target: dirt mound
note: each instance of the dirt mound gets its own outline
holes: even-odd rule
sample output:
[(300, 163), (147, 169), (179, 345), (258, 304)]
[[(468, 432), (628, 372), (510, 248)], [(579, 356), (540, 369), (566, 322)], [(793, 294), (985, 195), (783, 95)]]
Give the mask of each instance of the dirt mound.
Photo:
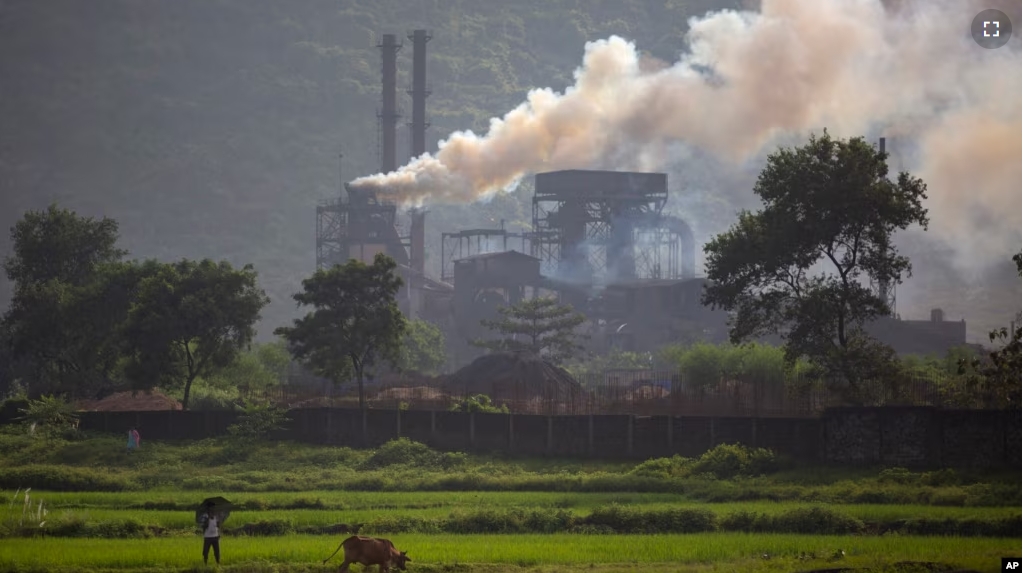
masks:
[(87, 411), (148, 411), (181, 410), (182, 406), (178, 401), (157, 390), (149, 392), (141, 391), (134, 393), (130, 391), (114, 393), (100, 400), (84, 400), (77, 403), (78, 410)]
[(670, 391), (667, 389), (660, 386), (647, 384), (639, 386), (626, 395), (628, 399), (639, 400), (647, 400), (662, 399), (670, 396)]
[(484, 394), (490, 396), (492, 400), (525, 401), (538, 397), (548, 401), (561, 401), (570, 402), (581, 398), (584, 393), (579, 383), (565, 370), (552, 364), (529, 352), (515, 351), (488, 354), (475, 360), (452, 375), (445, 384), (453, 395), (467, 395)]
[(438, 388), (426, 386), (418, 386), (416, 387), (396, 387), (388, 388), (376, 393), (373, 399), (386, 400), (440, 400), (448, 398), (447, 394)]

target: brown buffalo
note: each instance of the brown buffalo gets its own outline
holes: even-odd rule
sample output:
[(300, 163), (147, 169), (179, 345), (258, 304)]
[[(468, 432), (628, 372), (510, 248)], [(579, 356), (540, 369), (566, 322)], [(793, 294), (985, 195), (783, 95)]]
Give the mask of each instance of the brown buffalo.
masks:
[(390, 540), (359, 536), (351, 536), (343, 541), (331, 556), (324, 560), (324, 564), (332, 558), (339, 550), (344, 549), (344, 560), (340, 568), (339, 573), (347, 572), (351, 563), (358, 563), (364, 566), (379, 565), (379, 573), (387, 573), (392, 565), (396, 565), (400, 570), (405, 571), (407, 562), (412, 561), (407, 556), (406, 552), (399, 552)]

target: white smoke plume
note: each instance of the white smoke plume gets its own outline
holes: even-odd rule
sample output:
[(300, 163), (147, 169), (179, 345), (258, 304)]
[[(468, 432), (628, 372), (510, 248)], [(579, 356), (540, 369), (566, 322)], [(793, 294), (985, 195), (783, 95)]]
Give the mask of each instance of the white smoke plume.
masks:
[(514, 187), (525, 174), (561, 169), (656, 169), (669, 159), (671, 143), (680, 142), (738, 166), (789, 137), (825, 128), (841, 137), (878, 133), (916, 142), (919, 162), (905, 167), (928, 182), (932, 232), (962, 246), (958, 253), (964, 260), (976, 258), (978, 246), (1001, 258), (1020, 244), (1021, 210), (1021, 52), (1018, 33), (1007, 46), (990, 51), (975, 44), (969, 34), (971, 19), (986, 6), (961, 0), (903, 1), (887, 9), (880, 0), (763, 0), (759, 12), (722, 11), (689, 21), (688, 52), (670, 67), (649, 66), (633, 44), (619, 37), (587, 43), (582, 65), (575, 73), (575, 84), (561, 94), (545, 88), (530, 91), (525, 102), (492, 123), (486, 136), (458, 131), (442, 142), (436, 155), (423, 155), (392, 173), (359, 178), (352, 186), (371, 186), (403, 204), (471, 202)]

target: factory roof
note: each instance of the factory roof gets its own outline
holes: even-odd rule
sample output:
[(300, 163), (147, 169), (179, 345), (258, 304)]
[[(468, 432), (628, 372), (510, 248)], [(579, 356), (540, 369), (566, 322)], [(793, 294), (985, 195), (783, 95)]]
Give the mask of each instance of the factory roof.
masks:
[(668, 287), (688, 283), (695, 280), (701, 280), (694, 278), (686, 279), (637, 279), (625, 281), (621, 281), (607, 284), (605, 288), (612, 289), (630, 289), (645, 288)]
[(539, 261), (541, 260), (530, 255), (513, 250), (506, 251), (478, 254), (464, 257), (455, 261), (457, 263), (464, 261), (470, 261), (492, 259), (513, 257), (530, 259), (535, 261)]
[(539, 173), (535, 175), (535, 195), (539, 197), (550, 195), (588, 197), (611, 197), (639, 199), (652, 195), (663, 195), (667, 193), (666, 173), (578, 170), (564, 170)]

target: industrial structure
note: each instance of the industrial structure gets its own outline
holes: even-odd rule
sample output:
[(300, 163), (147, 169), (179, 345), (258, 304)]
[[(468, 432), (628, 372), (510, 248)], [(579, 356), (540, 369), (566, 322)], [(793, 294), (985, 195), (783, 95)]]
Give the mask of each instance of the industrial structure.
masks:
[[(535, 296), (556, 296), (587, 316), (593, 346), (647, 351), (667, 343), (689, 340), (723, 341), (727, 339), (727, 314), (703, 306), (700, 300), (706, 280), (696, 276), (696, 246), (691, 228), (683, 219), (663, 212), (668, 198), (667, 174), (584, 170), (565, 170), (536, 174), (531, 228), (515, 231), (504, 229), (466, 229), (441, 232), (440, 279), (429, 278), (425, 264), (426, 210), (415, 209), (408, 211), (408, 234), (403, 234), (397, 205), (381, 200), (374, 191), (343, 186), (339, 198), (316, 207), (316, 265), (322, 269), (354, 258), (368, 263), (379, 252), (394, 258), (405, 283), (398, 302), (408, 316), (429, 320), (446, 331), (454, 367), (482, 353), (465, 342), (486, 335), (479, 321), (496, 317), (498, 308)], [(382, 173), (397, 170), (396, 127), (401, 114), (397, 103), (397, 55), (402, 46), (393, 34), (384, 34), (379, 45), (382, 56), (382, 108), (378, 111)], [(407, 34), (412, 43), (412, 84), (407, 91), (412, 100), (410, 150), (413, 158), (428, 152), (426, 102), (429, 91), (426, 79), (426, 46), (432, 35), (424, 29)], [(953, 346), (965, 342), (965, 325), (945, 322), (939, 310), (925, 326), (937, 345)], [(892, 316), (876, 326), (882, 340), (916, 327)], [(894, 285), (873, 285), (895, 313)]]
[(668, 197), (667, 176), (662, 173), (569, 170), (536, 174), (533, 219), (532, 254), (541, 260), (544, 271), (569, 282), (588, 284), (605, 284), (616, 281), (642, 279), (686, 279), (695, 277), (695, 247), (690, 229), (681, 219), (664, 215), (662, 211)]

